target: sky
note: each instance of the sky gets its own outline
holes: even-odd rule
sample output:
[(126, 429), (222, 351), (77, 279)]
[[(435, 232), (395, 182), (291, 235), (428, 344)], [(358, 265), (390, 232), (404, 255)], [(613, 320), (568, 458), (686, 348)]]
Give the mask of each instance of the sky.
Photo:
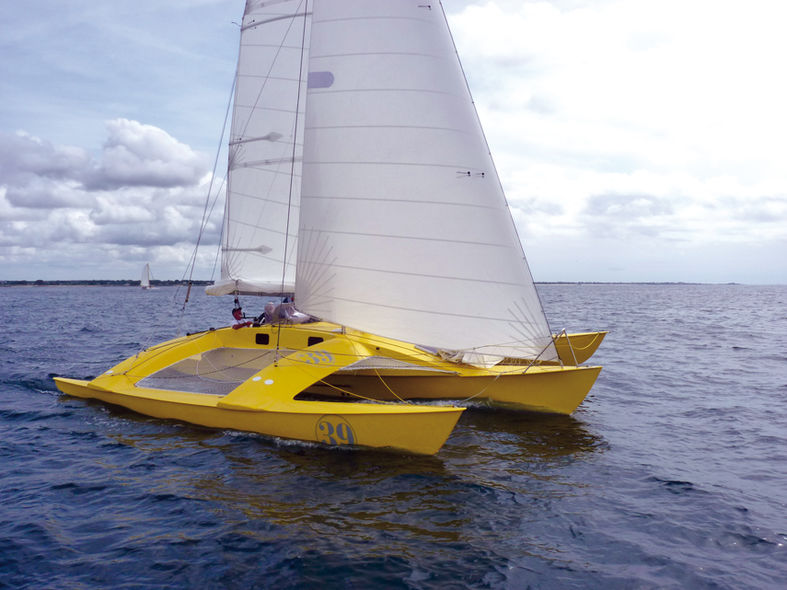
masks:
[[(535, 281), (627, 281), (787, 284), (787, 84), (783, 61), (787, 53), (787, 3), (780, 0), (444, 0), (445, 10)], [(186, 275), (203, 214), (234, 75), (243, 0), (68, 0), (0, 2), (0, 280), (75, 279), (139, 279), (144, 263), (150, 262), (154, 279), (179, 279)], [(213, 279), (221, 219), (215, 214), (205, 229), (194, 278)]]

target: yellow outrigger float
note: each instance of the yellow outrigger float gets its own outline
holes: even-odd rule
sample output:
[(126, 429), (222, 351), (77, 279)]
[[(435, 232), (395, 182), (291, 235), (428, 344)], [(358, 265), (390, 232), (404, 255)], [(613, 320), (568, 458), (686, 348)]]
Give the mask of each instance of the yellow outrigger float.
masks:
[(579, 365), (587, 361), (597, 350), (608, 331), (587, 332), (567, 334), (564, 330), (560, 335), (553, 335), (554, 343), (558, 354), (560, 363), (567, 365)]

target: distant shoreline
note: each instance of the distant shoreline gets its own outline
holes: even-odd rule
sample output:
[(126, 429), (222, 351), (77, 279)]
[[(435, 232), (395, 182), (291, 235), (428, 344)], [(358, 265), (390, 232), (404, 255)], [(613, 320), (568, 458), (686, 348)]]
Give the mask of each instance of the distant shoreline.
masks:
[[(93, 286), (124, 287), (129, 286), (136, 287), (140, 287), (140, 280), (132, 280), (37, 280), (33, 281), (19, 280), (15, 281), (7, 280), (0, 281), (0, 287), (21, 287), (54, 286)], [(188, 285), (188, 281), (182, 280), (150, 280), (151, 286), (159, 287), (168, 286), (184, 286)], [(214, 281), (202, 280), (193, 280), (192, 285), (204, 286), (212, 284)]]
[[(26, 287), (49, 286), (96, 286), (119, 287), (140, 287), (140, 280), (37, 280), (33, 281), (23, 280), (5, 280), (0, 282), (0, 287)], [(675, 285), (738, 285), (743, 284), (734, 282), (718, 283), (684, 282), (680, 281), (535, 281), (536, 285)], [(189, 281), (181, 280), (150, 280), (151, 286), (161, 287), (168, 286), (187, 286)], [(198, 286), (206, 286), (214, 283), (209, 280), (193, 280), (192, 284)]]

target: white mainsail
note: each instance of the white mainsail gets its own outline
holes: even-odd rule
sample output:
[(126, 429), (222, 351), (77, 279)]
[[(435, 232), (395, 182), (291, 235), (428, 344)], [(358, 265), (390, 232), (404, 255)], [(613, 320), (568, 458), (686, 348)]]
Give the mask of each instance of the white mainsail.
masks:
[(482, 365), (497, 362), (503, 357), (557, 358), (547, 324), (440, 5), (436, 3), (381, 0), (335, 0), (313, 3), (296, 287), (296, 303), (302, 311), (343, 325), (410, 342), (465, 352), (464, 360)]
[(304, 0), (247, 0), (241, 27), (239, 57), (229, 146), (227, 195), (222, 243), (221, 280), (207, 289), (209, 294), (250, 293), (293, 293), (294, 285), (302, 152), (302, 130), (298, 126), (303, 114), (305, 77), (308, 31)]

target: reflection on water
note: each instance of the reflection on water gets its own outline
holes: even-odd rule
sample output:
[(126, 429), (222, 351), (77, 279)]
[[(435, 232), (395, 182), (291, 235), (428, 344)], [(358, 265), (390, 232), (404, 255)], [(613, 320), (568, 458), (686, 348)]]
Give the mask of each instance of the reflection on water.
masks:
[(518, 457), (525, 461), (532, 460), (542, 462), (569, 458), (584, 453), (590, 453), (606, 448), (600, 436), (591, 434), (580, 421), (572, 416), (550, 415), (489, 409), (472, 409), (465, 412), (462, 417), (462, 424), (465, 428), (460, 431), (460, 436), (465, 435), (462, 444), (456, 444), (455, 437), (452, 437), (451, 451), (458, 451), (464, 447), (468, 453), (480, 452), (488, 455), (513, 459)]
[[(533, 415), (475, 409), (467, 411), (442, 453), (435, 457), (417, 457), (378, 452), (329, 449), (298, 442), (278, 441), (252, 434), (216, 431), (142, 417), (120, 410), (113, 415), (139, 424), (132, 435), (121, 423), (109, 437), (119, 444), (146, 452), (177, 456), (178, 475), (157, 483), (150, 491), (158, 495), (187, 493), (193, 501), (207, 502), (220, 520), (264, 523), (264, 537), (286, 533), (289, 538), (304, 539), (304, 549), (320, 552), (330, 551), (339, 538), (363, 559), (381, 559), (393, 553), (415, 560), (430, 558), (444, 560), (445, 545), (494, 553), (512, 545), (510, 530), (516, 521), (525, 531), (530, 523), (538, 521), (553, 503), (577, 492), (561, 472), (565, 464), (606, 448), (600, 437), (590, 434), (580, 421), (570, 417)], [(557, 555), (557, 549), (534, 538), (533, 555)], [(134, 474), (139, 483), (150, 480), (145, 470)], [(208, 472), (201, 467), (208, 462), (212, 466)], [(427, 540), (436, 545), (423, 546)]]

